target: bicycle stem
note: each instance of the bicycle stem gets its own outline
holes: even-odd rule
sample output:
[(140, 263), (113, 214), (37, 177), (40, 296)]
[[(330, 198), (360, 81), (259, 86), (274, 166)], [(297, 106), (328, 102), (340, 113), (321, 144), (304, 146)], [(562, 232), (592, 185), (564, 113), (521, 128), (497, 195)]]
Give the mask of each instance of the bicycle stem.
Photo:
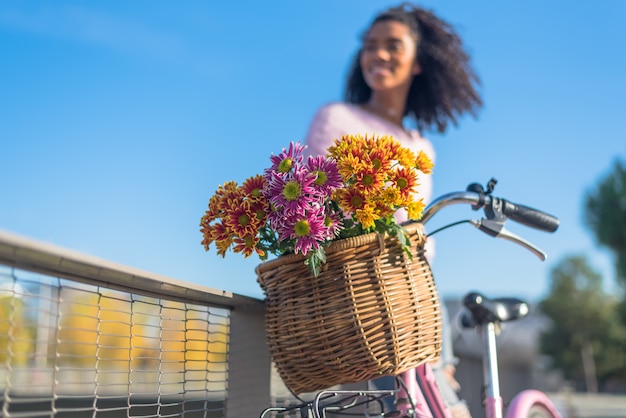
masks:
[(486, 416), (490, 418), (503, 418), (503, 401), (500, 392), (498, 370), (498, 366), (496, 342), (496, 324), (493, 322), (489, 322), (480, 327), (484, 347), (483, 370), (483, 375), (486, 392), (485, 407), (487, 414)]

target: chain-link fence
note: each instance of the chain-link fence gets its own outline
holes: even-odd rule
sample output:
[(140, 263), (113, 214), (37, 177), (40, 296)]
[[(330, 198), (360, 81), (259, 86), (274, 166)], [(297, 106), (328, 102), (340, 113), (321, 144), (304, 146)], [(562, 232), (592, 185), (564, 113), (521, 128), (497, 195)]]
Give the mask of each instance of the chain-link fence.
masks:
[(0, 417), (165, 417), (230, 417), (253, 416), (270, 403), (270, 363), (265, 344), (262, 302), (227, 292), (191, 285), (12, 235), (0, 231)]

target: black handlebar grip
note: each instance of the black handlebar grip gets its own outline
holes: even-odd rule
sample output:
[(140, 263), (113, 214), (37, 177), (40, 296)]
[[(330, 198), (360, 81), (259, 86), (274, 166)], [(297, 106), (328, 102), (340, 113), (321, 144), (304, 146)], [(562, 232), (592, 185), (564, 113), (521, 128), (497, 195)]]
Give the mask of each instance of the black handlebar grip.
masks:
[(559, 219), (551, 215), (536, 209), (531, 208), (523, 205), (513, 203), (503, 199), (502, 202), (502, 211), (504, 215), (515, 221), (525, 225), (531, 227), (547, 232), (552, 232), (556, 231), (560, 223)]

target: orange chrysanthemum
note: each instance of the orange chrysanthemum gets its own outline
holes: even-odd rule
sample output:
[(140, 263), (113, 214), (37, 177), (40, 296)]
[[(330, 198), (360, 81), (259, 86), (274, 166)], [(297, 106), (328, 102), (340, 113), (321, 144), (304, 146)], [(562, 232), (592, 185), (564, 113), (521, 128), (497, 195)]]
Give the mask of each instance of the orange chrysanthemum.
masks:
[(215, 242), (217, 249), (217, 253), (223, 257), (225, 257), (227, 251), (230, 247), (231, 246), (233, 241), (231, 237), (227, 239), (223, 240), (216, 240)]
[(226, 242), (232, 239), (232, 235), (229, 229), (224, 223), (220, 221), (214, 224), (211, 229), (211, 236), (213, 241), (220, 242)]
[(257, 214), (251, 210), (251, 206), (249, 201), (241, 201), (238, 205), (230, 209), (228, 216), (225, 220), (226, 224), (234, 236), (241, 238), (248, 236), (252, 236), (256, 235), (258, 229)]
[(259, 243), (259, 238), (254, 235), (250, 235), (243, 237), (238, 237), (233, 240), (234, 247), (233, 248), (233, 252), (237, 253), (241, 253), (247, 258), (255, 252), (259, 253), (256, 249), (256, 245)]
[(266, 184), (265, 179), (260, 175), (256, 175), (245, 180), (241, 187), (242, 191), (247, 198), (254, 201), (266, 201), (265, 197), (262, 192)]
[(372, 168), (368, 168), (359, 171), (352, 176), (353, 183), (353, 187), (363, 192), (364, 196), (371, 196), (379, 192), (384, 187), (386, 178), (385, 173), (380, 171), (377, 171)]
[(362, 193), (358, 190), (354, 188), (347, 189), (338, 189), (335, 195), (335, 199), (344, 212), (350, 213), (354, 213), (358, 210), (363, 208), (365, 204), (366, 200)]
[(415, 192), (415, 188), (416, 188), (418, 184), (417, 179), (417, 172), (410, 168), (400, 167), (392, 174), (390, 179), (403, 197), (405, 198)]
[(392, 159), (390, 150), (386, 148), (379, 147), (370, 151), (369, 155), (369, 159), (371, 163), (371, 168), (376, 171), (383, 172), (383, 173), (389, 171), (391, 168)]

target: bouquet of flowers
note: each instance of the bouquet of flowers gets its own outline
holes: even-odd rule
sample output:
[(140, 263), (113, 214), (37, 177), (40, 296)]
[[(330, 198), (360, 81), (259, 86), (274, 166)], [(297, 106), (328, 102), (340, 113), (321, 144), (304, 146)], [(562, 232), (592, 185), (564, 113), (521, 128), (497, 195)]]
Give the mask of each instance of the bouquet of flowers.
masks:
[(326, 155), (303, 157), (306, 146), (293, 142), (279, 154), (270, 156), (271, 166), (263, 172), (247, 179), (240, 185), (233, 181), (220, 185), (209, 201), (208, 208), (201, 219), (202, 244), (207, 252), (214, 242), (218, 254), (224, 256), (229, 249), (248, 257), (255, 253), (264, 261), (271, 254), (277, 256), (292, 253), (302, 253), (312, 274), (317, 276), (321, 266), (326, 260), (324, 249), (335, 240), (372, 232), (386, 233), (397, 238), (405, 250), (410, 245), (402, 227), (395, 221), (394, 214), (398, 209), (405, 209), (412, 220), (419, 220), (424, 208), (423, 199), (418, 196), (417, 189), (420, 174), (431, 174), (433, 165), (429, 157), (422, 151), (417, 156), (390, 136), (375, 136), (345, 135), (328, 148)]

